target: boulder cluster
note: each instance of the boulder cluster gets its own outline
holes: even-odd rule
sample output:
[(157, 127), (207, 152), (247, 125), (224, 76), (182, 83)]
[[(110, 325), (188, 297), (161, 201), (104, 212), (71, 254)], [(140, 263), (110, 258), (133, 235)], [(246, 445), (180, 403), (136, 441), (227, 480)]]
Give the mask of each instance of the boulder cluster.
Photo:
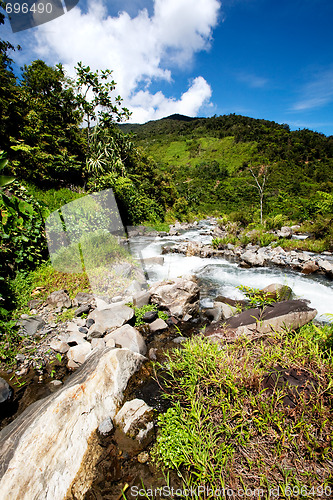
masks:
[(216, 249), (209, 245), (198, 242), (183, 242), (172, 247), (167, 246), (163, 248), (163, 253), (180, 253), (189, 256), (198, 256), (204, 258), (216, 257), (225, 258), (239, 262), (240, 266), (245, 267), (278, 266), (285, 267), (300, 271), (304, 274), (311, 274), (316, 272), (324, 274), (333, 279), (333, 262), (324, 258), (324, 254), (313, 254), (309, 252), (292, 250), (293, 251), (285, 251), (281, 246), (273, 247), (270, 245), (263, 247), (256, 245), (249, 244), (243, 247), (231, 244), (221, 245)]

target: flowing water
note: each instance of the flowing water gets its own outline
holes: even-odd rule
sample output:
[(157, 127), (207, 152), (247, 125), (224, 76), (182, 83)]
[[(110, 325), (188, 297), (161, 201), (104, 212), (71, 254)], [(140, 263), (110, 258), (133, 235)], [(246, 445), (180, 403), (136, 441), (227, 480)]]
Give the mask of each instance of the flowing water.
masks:
[[(212, 306), (214, 297), (222, 295), (235, 299), (243, 299), (244, 295), (237, 288), (240, 284), (256, 288), (262, 288), (272, 283), (279, 283), (287, 285), (292, 289), (296, 297), (309, 300), (311, 306), (318, 310), (317, 320), (326, 322), (329, 318), (324, 315), (333, 313), (333, 281), (321, 275), (305, 275), (287, 268), (277, 267), (241, 268), (238, 264), (223, 258), (202, 258), (194, 256), (188, 257), (181, 254), (164, 254), (164, 265), (150, 264), (145, 266), (149, 284), (150, 283), (186, 275), (196, 275), (199, 279), (201, 290), (201, 305), (205, 307)], [(138, 257), (145, 259), (161, 255), (163, 246), (171, 246), (184, 241), (193, 241), (207, 244), (212, 241), (211, 231), (215, 227), (208, 221), (201, 221), (196, 228), (183, 232), (179, 236), (151, 237), (141, 237), (133, 238), (131, 242), (131, 249)]]

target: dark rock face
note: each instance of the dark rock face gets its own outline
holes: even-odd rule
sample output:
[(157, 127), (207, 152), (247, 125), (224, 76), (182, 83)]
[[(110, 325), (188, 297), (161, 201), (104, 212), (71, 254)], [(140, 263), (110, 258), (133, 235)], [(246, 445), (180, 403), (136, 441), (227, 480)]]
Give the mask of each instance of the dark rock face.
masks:
[(0, 404), (1, 406), (9, 402), (10, 402), (11, 399), (13, 394), (13, 390), (12, 389), (9, 385), (4, 379), (0, 377)]
[(279, 331), (285, 328), (298, 328), (308, 323), (316, 316), (317, 312), (315, 309), (311, 308), (302, 300), (293, 300), (274, 303), (264, 308), (253, 308), (246, 310), (239, 314), (230, 318), (223, 322), (208, 326), (205, 331), (205, 336), (216, 336), (217, 340), (226, 336), (236, 337), (243, 334), (248, 335), (256, 333), (267, 333), (273, 330)]
[(151, 323), (158, 318), (158, 314), (157, 311), (149, 311), (145, 313), (142, 318), (144, 322), (149, 323)]

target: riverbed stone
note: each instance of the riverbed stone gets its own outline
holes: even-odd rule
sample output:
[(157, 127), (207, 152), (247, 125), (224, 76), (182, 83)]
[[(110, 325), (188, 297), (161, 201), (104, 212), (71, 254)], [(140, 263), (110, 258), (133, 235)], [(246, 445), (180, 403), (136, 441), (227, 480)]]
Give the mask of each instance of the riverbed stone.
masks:
[(318, 271), (319, 267), (314, 261), (307, 261), (302, 267), (301, 272), (304, 274), (311, 274), (317, 271)]
[(113, 430), (114, 426), (113, 427), (112, 419), (109, 417), (108, 417), (102, 421), (99, 425), (98, 427), (98, 431), (100, 435), (105, 436), (109, 435)]
[(314, 319), (317, 314), (316, 310), (308, 306), (306, 302), (301, 300), (290, 300), (271, 304), (263, 309), (259, 308), (252, 308), (228, 319), (222, 323), (209, 325), (205, 331), (205, 336), (209, 336), (214, 340), (227, 337), (235, 338), (244, 335), (262, 334), (271, 332), (272, 330), (279, 331), (286, 329), (296, 329), (308, 323)]
[(77, 498), (83, 498), (85, 493), (89, 488), (93, 478), (92, 470), (100, 458), (100, 447), (91, 446), (91, 440), (100, 423), (108, 417), (113, 419), (129, 379), (140, 366), (144, 359), (141, 355), (125, 349), (106, 350), (101, 355), (100, 351), (93, 353), (83, 365), (71, 376), (59, 390), (31, 405), (15, 420), (0, 432), (0, 484), (1, 498), (11, 500), (19, 499), (64, 500), (73, 484), (81, 494)]
[(283, 284), (277, 283), (273, 283), (269, 285), (260, 290), (260, 292), (265, 293), (263, 294), (268, 295), (268, 297), (273, 299), (279, 301), (289, 300), (292, 294), (292, 289), (288, 286)]
[(167, 323), (162, 319), (161, 318), (157, 318), (156, 320), (149, 324), (149, 328), (152, 333), (153, 333), (167, 329), (168, 327)]
[(133, 318), (134, 314), (134, 310), (126, 305), (111, 304), (108, 308), (101, 311), (94, 310), (89, 316), (88, 319), (92, 319), (96, 322), (89, 328), (88, 337), (87, 335), (88, 340), (95, 338), (102, 337), (107, 330), (114, 330), (120, 327), (129, 320)]
[(184, 277), (166, 281), (154, 285), (150, 288), (151, 296), (151, 303), (158, 305), (160, 308), (167, 309), (172, 315), (181, 319), (186, 314), (195, 314), (198, 310), (199, 288), (194, 276), (186, 276)]
[(243, 261), (251, 266), (260, 266), (264, 265), (265, 259), (264, 255), (256, 253), (252, 250), (248, 250), (242, 254), (242, 257)]
[(13, 391), (9, 384), (4, 379), (0, 377), (0, 405), (3, 405), (11, 400), (13, 393)]
[(120, 428), (125, 435), (132, 439), (136, 440), (140, 443), (147, 443), (153, 436), (153, 408), (149, 406), (141, 399), (135, 399), (126, 402), (116, 415), (113, 422)]
[(133, 327), (127, 324), (126, 324), (107, 335), (104, 338), (107, 346), (109, 346), (109, 341), (112, 340), (117, 344), (132, 351), (145, 355), (147, 351), (147, 348), (144, 340), (141, 334)]
[[(106, 347), (105, 340), (102, 338), (93, 338), (91, 342), (91, 345), (92, 349), (103, 349)], [(112, 346), (107, 346), (110, 347), (114, 347)]]
[(90, 343), (89, 342), (85, 342), (78, 345), (76, 345), (70, 348), (67, 353), (68, 360), (80, 365), (84, 363), (87, 357), (90, 353), (92, 349), (92, 347)]
[(158, 317), (158, 311), (148, 311), (142, 316), (142, 320), (146, 323), (151, 323), (157, 319)]
[(92, 307), (88, 304), (82, 304), (77, 310), (76, 308), (74, 315), (77, 317), (81, 316), (83, 314), (88, 314), (90, 312), (91, 308)]
[(22, 327), (23, 331), (23, 334), (31, 337), (35, 336), (42, 327), (46, 324), (44, 320), (41, 316), (31, 316), (33, 317), (28, 317), (28, 319), (22, 319), (18, 321), (18, 324)]
[(326, 260), (322, 259), (318, 259), (317, 264), (318, 262), (318, 266), (328, 274), (331, 276), (333, 275), (333, 264), (330, 262)]
[(46, 300), (46, 303), (51, 306), (57, 308), (69, 308), (72, 306), (72, 302), (66, 290), (58, 290), (51, 293)]
[(140, 308), (144, 306), (149, 304), (151, 294), (150, 291), (141, 291), (133, 296), (133, 306)]
[(68, 352), (68, 350), (70, 349), (70, 345), (69, 347), (68, 343), (58, 340), (52, 340), (49, 345), (50, 345), (50, 348), (56, 352), (63, 354), (64, 353)]
[(71, 347), (72, 346), (83, 344), (86, 342), (86, 335), (82, 333), (78, 332), (75, 332), (71, 333), (67, 340), (67, 345), (68, 343)]

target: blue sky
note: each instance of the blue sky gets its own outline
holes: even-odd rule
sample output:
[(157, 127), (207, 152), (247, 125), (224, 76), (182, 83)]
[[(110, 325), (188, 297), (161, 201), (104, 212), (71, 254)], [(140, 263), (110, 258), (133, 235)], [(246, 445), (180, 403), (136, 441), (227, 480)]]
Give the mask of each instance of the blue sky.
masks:
[(124, 99), (124, 103), (134, 112), (130, 121), (143, 122), (176, 113), (198, 116), (208, 116), (233, 113), (289, 124), (293, 129), (308, 128), (333, 136), (333, 0), (186, 0), (80, 0), (77, 7), (61, 17), (35, 28), (13, 34), (8, 23), (1, 30), (0, 37), (22, 46), (22, 51), (13, 55), (19, 66), (40, 58), (51, 64), (62, 62), (70, 75), (74, 75), (74, 64), (80, 60), (94, 68), (113, 68), (118, 92)]

